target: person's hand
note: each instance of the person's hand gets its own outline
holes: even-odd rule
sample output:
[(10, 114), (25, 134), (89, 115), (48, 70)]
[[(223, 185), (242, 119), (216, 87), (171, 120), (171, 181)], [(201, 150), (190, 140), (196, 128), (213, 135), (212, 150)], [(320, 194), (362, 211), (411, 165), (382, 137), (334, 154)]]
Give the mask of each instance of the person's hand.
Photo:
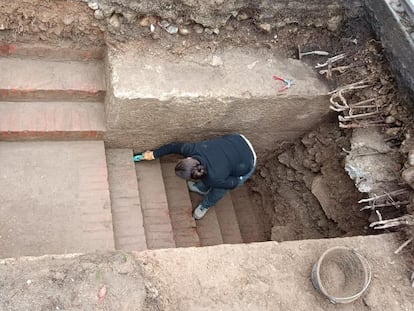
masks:
[(153, 160), (155, 159), (153, 153), (153, 151), (144, 151), (146, 152), (142, 153), (143, 157), (143, 159), (148, 161)]

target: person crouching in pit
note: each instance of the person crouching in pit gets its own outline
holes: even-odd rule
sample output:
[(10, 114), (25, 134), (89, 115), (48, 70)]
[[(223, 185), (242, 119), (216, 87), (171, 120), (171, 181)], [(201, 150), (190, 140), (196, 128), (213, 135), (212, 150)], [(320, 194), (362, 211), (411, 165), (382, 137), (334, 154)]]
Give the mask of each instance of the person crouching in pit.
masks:
[(176, 164), (175, 171), (176, 175), (186, 180), (190, 191), (195, 192), (204, 196), (203, 200), (196, 208), (193, 213), (194, 219), (199, 220), (221, 199), (225, 196), (227, 192), (243, 184), (255, 171), (257, 157), (252, 145), (245, 136), (238, 134), (230, 134), (218, 138), (192, 143), (182, 143), (178, 142), (170, 143), (153, 150), (142, 153), (142, 160), (153, 160), (169, 154), (178, 154), (185, 157)]

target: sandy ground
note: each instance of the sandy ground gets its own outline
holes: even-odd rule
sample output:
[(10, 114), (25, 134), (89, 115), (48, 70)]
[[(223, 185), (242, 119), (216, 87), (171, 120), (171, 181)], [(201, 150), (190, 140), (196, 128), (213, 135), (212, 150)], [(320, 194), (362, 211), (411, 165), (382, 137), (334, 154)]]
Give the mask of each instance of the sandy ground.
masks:
[[(414, 296), (409, 280), (408, 269), (403, 256), (392, 254), (399, 244), (399, 237), (391, 234), (374, 236), (316, 240), (294, 241), (280, 243), (270, 242), (236, 245), (223, 245), (211, 247), (155, 250), (136, 253), (98, 253), (85, 255), (47, 256), (35, 258), (34, 257), (0, 260), (0, 310), (145, 310), (149, 311), (162, 310), (184, 311), (189, 310), (304, 310), (334, 310), (413, 311)], [(341, 245), (354, 248), (368, 260), (372, 273), (372, 280), (367, 291), (360, 299), (345, 305), (333, 305), (313, 288), (311, 280), (312, 266), (327, 248)]]

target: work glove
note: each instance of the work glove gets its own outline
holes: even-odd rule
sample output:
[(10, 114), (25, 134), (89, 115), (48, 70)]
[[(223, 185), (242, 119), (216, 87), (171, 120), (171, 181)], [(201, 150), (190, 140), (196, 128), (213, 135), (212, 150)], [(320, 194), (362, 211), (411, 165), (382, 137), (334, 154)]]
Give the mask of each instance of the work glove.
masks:
[(147, 161), (155, 159), (153, 153), (153, 151), (145, 151), (145, 152), (136, 155), (135, 154), (133, 159), (135, 163), (143, 160), (147, 160)]
[(154, 151), (147, 151), (142, 154), (143, 155), (143, 159), (146, 160), (154, 160), (155, 158), (153, 152)]

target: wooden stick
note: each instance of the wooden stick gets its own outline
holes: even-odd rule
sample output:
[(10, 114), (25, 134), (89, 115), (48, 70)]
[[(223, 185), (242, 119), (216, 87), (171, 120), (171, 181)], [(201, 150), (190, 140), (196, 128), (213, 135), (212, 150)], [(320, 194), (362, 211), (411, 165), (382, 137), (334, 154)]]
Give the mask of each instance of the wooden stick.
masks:
[(414, 240), (412, 239), (414, 238), (410, 238), (410, 239), (406, 241), (399, 247), (398, 248), (394, 253), (395, 254), (397, 254), (405, 247)]

